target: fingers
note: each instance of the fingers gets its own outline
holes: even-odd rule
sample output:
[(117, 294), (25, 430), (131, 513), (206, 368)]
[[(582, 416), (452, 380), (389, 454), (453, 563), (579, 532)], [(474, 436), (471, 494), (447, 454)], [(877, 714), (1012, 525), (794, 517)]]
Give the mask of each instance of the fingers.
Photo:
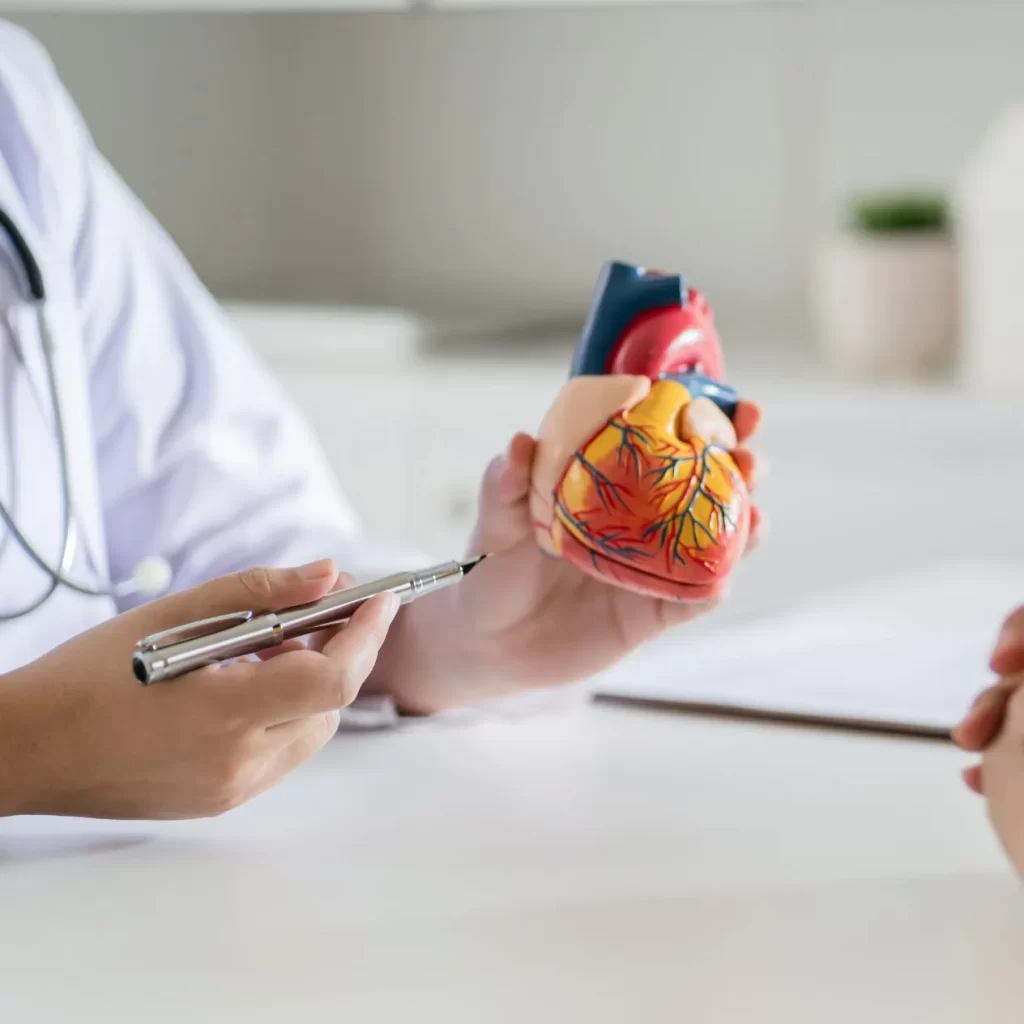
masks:
[(266, 649), (256, 652), (256, 657), (261, 661), (269, 661), (284, 654), (305, 650), (307, 646), (305, 642), (301, 639), (296, 638), (287, 641), (276, 647)]
[[(729, 451), (749, 489), (753, 489), (757, 483), (759, 460), (744, 443), (755, 431), (760, 419), (760, 409), (752, 403), (739, 403), (734, 423), (709, 398), (699, 398), (684, 406), (680, 422), (680, 431), (683, 441), (696, 437), (710, 444), (715, 444)], [(763, 465), (759, 466), (763, 474)]]
[(758, 506), (752, 504), (750, 512), (751, 518), (746, 544), (744, 550), (744, 554), (748, 554), (756, 550), (763, 538), (765, 531), (765, 520)]
[(332, 560), (326, 559), (295, 568), (273, 569), (257, 567), (219, 578), (198, 589), (194, 599), (200, 606), (208, 605), (213, 613), (238, 609), (251, 609), (259, 613), (290, 607), (318, 599), (330, 591), (337, 577), (337, 570)]
[(953, 730), (952, 739), (964, 750), (975, 752), (983, 751), (994, 741), (1003, 725), (1008, 701), (1024, 681), (1024, 675), (1018, 674), (1000, 680), (979, 694), (963, 721)]
[(981, 764), (976, 764), (970, 766), (963, 770), (962, 775), (965, 784), (974, 792), (979, 795), (984, 795), (983, 773), (983, 768)]
[(314, 753), (334, 736), (340, 724), (341, 716), (341, 709), (331, 710), (273, 726), (266, 730), (266, 737), (272, 743), (275, 756), (281, 754), (294, 745), (304, 750), (304, 756), (300, 759), (293, 759), (290, 755), (287, 762), (293, 767)]
[(510, 442), (505, 454), (504, 470), (499, 475), (495, 496), (497, 502), (506, 507), (517, 504), (528, 496), (531, 466), (536, 446), (535, 440), (527, 434), (517, 433)]
[(755, 490), (759, 482), (759, 478), (763, 476), (764, 468), (762, 460), (749, 449), (740, 447), (734, 450), (731, 455), (745, 482), (749, 491)]
[[(309, 759), (327, 744), (335, 735), (340, 724), (341, 713), (338, 709), (302, 721), (294, 736), (281, 749), (276, 768), (278, 775), (287, 774)], [(287, 725), (281, 729), (289, 729)]]
[(218, 685), (222, 699), (255, 722), (267, 727), (337, 710), (351, 704), (376, 663), (377, 656), (399, 607), (398, 597), (382, 593), (360, 607), (351, 618), (324, 646), (322, 653), (306, 649), (289, 651), (263, 664), (251, 663), (221, 674)]
[[(328, 641), (339, 629), (344, 628), (344, 624), (319, 631), (305, 638), (305, 646), (310, 650), (321, 652)], [(335, 592), (352, 587), (356, 584), (355, 576), (348, 573), (340, 573), (330, 592)]]
[(130, 613), (145, 619), (148, 633), (180, 625), (184, 623), (237, 611), (250, 610), (259, 613), (291, 607), (317, 600), (329, 592), (338, 575), (333, 560), (324, 559), (294, 568), (272, 568), (256, 567), (220, 577), (202, 585), (143, 606)]
[[(990, 660), (990, 666), (994, 672), (1007, 673), (998, 682), (980, 693), (961, 723), (952, 733), (953, 741), (963, 749), (972, 752), (982, 752), (990, 749), (1002, 732), (1007, 722), (1008, 705), (1024, 682), (1024, 605), (1014, 611), (1004, 622)], [(985, 796), (983, 764), (974, 764), (965, 769), (962, 774), (965, 784), (978, 795)]]
[(990, 660), (990, 667), (994, 672), (1005, 675), (1015, 672), (1024, 671), (1024, 604), (1013, 612), (1005, 621), (1002, 627)]
[[(257, 657), (263, 661), (268, 661), (283, 654), (307, 649), (320, 652), (329, 640), (341, 626), (319, 631), (303, 639), (294, 639), (286, 641), (278, 647), (270, 648), (257, 653)], [(331, 588), (331, 592), (335, 592), (354, 586), (356, 578), (348, 573), (339, 573), (334, 584)]]
[[(747, 486), (748, 492), (753, 493), (757, 487), (763, 474), (764, 467), (763, 462), (748, 449), (744, 448), (738, 448), (732, 453), (732, 457), (738, 468)], [(764, 537), (766, 526), (763, 514), (757, 505), (752, 505), (750, 511), (750, 525), (744, 549), (744, 554), (748, 554), (757, 549)]]
[[(751, 439), (760, 427), (762, 416), (761, 408), (755, 403), (744, 399), (739, 401), (731, 421), (710, 399), (698, 398), (688, 404), (684, 411), (681, 423), (683, 439), (698, 435), (711, 443), (710, 431), (723, 437), (723, 441), (714, 441), (731, 450), (738, 444), (742, 445)], [(728, 427), (723, 427), (720, 420), (724, 420)]]
[(683, 440), (699, 438), (710, 444), (714, 444), (729, 451), (735, 449), (737, 442), (737, 434), (733, 424), (722, 410), (710, 399), (701, 397), (689, 402), (683, 409), (680, 422), (680, 432)]
[[(325, 644), (323, 654), (333, 671), (339, 677), (348, 674), (360, 687), (375, 666), (377, 656), (400, 606), (398, 596), (387, 593), (378, 596), (359, 609), (354, 617)], [(354, 691), (344, 704), (332, 704), (331, 707), (346, 706), (355, 695)]]
[(528, 497), (530, 482), (530, 475), (536, 443), (529, 435), (518, 433), (511, 440), (504, 453), (492, 460), (485, 473), (480, 492), (481, 515), (505, 511), (518, 505)]
[(980, 694), (958, 727), (953, 731), (952, 738), (963, 749), (975, 752), (985, 751), (997, 737), (1003, 726), (1009, 700), (1024, 681), (1024, 605), (1008, 616), (1002, 626), (990, 659), (990, 668), (1004, 677)]
[(470, 544), (468, 554), (472, 556), (506, 550), (532, 534), (528, 500), (532, 465), (537, 442), (527, 434), (518, 433), (511, 440), (504, 454), (492, 461), (485, 472), (480, 491), (478, 520)]
[(954, 730), (952, 736), (954, 740), (962, 749), (974, 752), (982, 751), (990, 744), (997, 734), (1004, 715), (1008, 693), (998, 686), (994, 686), (983, 692), (976, 701), (962, 722)]
[(756, 403), (740, 399), (733, 417), (733, 423), (738, 442), (743, 445), (756, 433), (760, 426), (762, 418), (762, 413), (760, 408)]
[[(740, 401), (733, 422), (729, 421), (717, 406), (709, 400), (701, 398), (692, 402), (684, 409), (681, 423), (684, 440), (696, 435), (711, 443), (716, 443), (731, 450), (731, 455), (749, 491), (755, 490), (764, 474), (764, 463), (748, 448), (741, 445), (759, 428), (761, 414), (760, 409), (755, 403)], [(745, 555), (755, 550), (764, 537), (764, 519), (759, 509), (755, 505), (751, 509), (751, 522), (744, 550)], [(723, 423), (730, 429), (727, 434), (723, 429)]]
[(314, 715), (267, 730), (264, 736), (269, 745), (269, 751), (262, 759), (260, 768), (252, 782), (247, 798), (250, 799), (268, 790), (287, 775), (309, 760), (325, 746), (335, 735), (340, 723), (340, 712), (336, 710)]

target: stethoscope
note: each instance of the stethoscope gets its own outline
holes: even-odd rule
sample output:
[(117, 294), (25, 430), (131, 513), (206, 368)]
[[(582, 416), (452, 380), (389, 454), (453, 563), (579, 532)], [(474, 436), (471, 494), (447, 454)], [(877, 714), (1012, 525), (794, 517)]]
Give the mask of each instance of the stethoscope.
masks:
[[(78, 533), (71, 493), (70, 470), (63, 412), (57, 381), (54, 341), (47, 314), (47, 292), (39, 265), (19, 229), (6, 212), (0, 208), (0, 224), (15, 250), (25, 275), (28, 294), (35, 313), (40, 337), (54, 427), (61, 483), (62, 538), (60, 559), (55, 568), (25, 536), (14, 521), (13, 512), (0, 500), (0, 519), (6, 527), (8, 534), (21, 548), (25, 554), (50, 580), (42, 596), (14, 612), (0, 610), (0, 622), (19, 619), (38, 609), (62, 586), (76, 593), (91, 597), (120, 598), (136, 594), (154, 595), (165, 591), (170, 584), (171, 570), (167, 561), (159, 556), (146, 557), (135, 568), (130, 579), (104, 586), (89, 586), (75, 581), (67, 575), (76, 555)], [(12, 441), (10, 455), (13, 474), (14, 454)]]

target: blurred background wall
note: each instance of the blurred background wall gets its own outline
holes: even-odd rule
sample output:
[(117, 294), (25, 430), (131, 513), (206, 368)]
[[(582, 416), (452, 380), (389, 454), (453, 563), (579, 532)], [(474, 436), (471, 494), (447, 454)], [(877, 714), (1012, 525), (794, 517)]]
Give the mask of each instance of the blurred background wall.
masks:
[(726, 328), (759, 324), (785, 331), (806, 330), (808, 271), (815, 243), (833, 225), (849, 192), (863, 187), (949, 185), (991, 122), (1012, 99), (1024, 96), (1024, 4), (1018, 2), (929, 0), (700, 3), (650, 7), (296, 14), (8, 14), (46, 43), (102, 148), (180, 243), (206, 281), (222, 296), (400, 305), (451, 316), (531, 322), (573, 320), (585, 312), (598, 265), (610, 256), (683, 270), (707, 292)]

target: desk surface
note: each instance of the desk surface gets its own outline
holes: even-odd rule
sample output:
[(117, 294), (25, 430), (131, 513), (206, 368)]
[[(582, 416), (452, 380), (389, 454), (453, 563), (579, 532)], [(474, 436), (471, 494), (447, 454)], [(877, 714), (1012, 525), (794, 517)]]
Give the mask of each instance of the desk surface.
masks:
[(1024, 1001), (1024, 903), (985, 822), (984, 810), (957, 779), (962, 756), (944, 744), (705, 720), (642, 710), (585, 705), (574, 699), (570, 706), (447, 720), (390, 733), (341, 735), (319, 758), (263, 798), (218, 820), (155, 825), (19, 819), (0, 823), (0, 1019), (25, 1024), (41, 1021), (532, 1021), (830, 1022), (1019, 1022)]
[[(0, 820), (0, 1021), (16, 1024), (215, 1022), (383, 1021), (754, 1024), (1018, 1024), (1024, 1016), (1024, 904), (986, 822), (983, 806), (959, 782), (960, 755), (947, 745), (699, 719), (636, 709), (574, 705), (516, 719), (459, 717), (386, 734), (341, 736), (311, 764), (261, 799), (219, 820), (164, 825)], [(753, 616), (818, 590), (945, 558), (961, 533), (963, 508), (947, 499), (950, 478), (965, 493), (999, 494), (970, 543), (976, 555), (1022, 557), (1024, 416), (1011, 404), (972, 406), (969, 437), (939, 397), (888, 397), (842, 402), (825, 395), (808, 404), (776, 402), (763, 441), (773, 471), (760, 493), (775, 527), (717, 620)], [(914, 522), (895, 545), (864, 556), (863, 509), (887, 508), (895, 499)]]

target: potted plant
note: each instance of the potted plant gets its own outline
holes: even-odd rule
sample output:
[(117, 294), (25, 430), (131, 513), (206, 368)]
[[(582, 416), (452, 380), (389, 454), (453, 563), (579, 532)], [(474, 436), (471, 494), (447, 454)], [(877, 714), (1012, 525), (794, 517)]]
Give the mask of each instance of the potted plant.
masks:
[(825, 245), (816, 264), (815, 302), (818, 337), (829, 361), (844, 373), (875, 379), (924, 376), (948, 368), (955, 340), (956, 308), (956, 264), (947, 199), (941, 193), (908, 191), (862, 195), (852, 198), (845, 228)]

